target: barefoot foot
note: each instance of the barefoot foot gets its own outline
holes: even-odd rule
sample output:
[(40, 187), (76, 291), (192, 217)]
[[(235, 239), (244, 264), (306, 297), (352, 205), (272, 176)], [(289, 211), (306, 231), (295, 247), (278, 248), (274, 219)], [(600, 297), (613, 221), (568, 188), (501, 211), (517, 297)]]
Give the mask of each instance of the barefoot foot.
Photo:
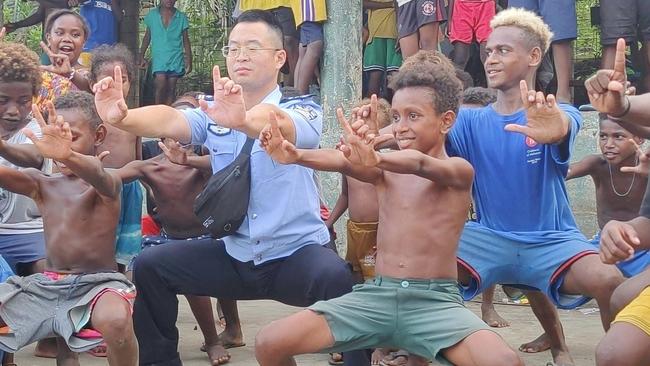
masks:
[(551, 353), (553, 357), (554, 365), (557, 366), (575, 366), (574, 360), (572, 358), (568, 350), (568, 349), (551, 348)]
[(378, 348), (373, 351), (373, 352), (371, 356), (371, 365), (374, 366), (380, 365), (380, 362), (385, 358), (390, 355), (390, 350), (388, 349), (382, 348)]
[(242, 347), (246, 345), (243, 339), (243, 335), (240, 328), (236, 331), (232, 331), (226, 328), (226, 330), (219, 334), (219, 338), (225, 349), (232, 348)]
[(227, 350), (226, 350), (222, 344), (217, 343), (210, 345), (204, 345), (205, 348), (209, 358), (212, 366), (216, 366), (225, 364), (229, 362), (231, 358), (231, 356)]
[(501, 328), (510, 326), (509, 322), (507, 321), (498, 314), (492, 304), (484, 304), (481, 306), (482, 320), (491, 327)]
[(528, 343), (523, 344), (519, 347), (519, 351), (526, 353), (536, 353), (545, 351), (551, 348), (550, 341), (547, 335), (544, 333), (534, 340)]
[(56, 358), (58, 353), (56, 338), (49, 338), (41, 340), (37, 344), (34, 352), (34, 356), (44, 358)]
[(396, 352), (392, 352), (388, 355), (383, 358), (380, 362), (380, 366), (407, 366), (409, 363), (409, 353), (406, 351), (400, 350)]

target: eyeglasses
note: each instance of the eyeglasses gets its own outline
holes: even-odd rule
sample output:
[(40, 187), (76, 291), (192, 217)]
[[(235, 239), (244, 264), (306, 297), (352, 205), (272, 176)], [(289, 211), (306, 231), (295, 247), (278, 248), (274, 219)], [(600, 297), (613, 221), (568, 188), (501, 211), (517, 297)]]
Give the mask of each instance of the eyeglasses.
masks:
[(224, 57), (236, 57), (240, 56), (242, 51), (245, 51), (246, 54), (250, 56), (255, 56), (262, 51), (269, 51), (267, 50), (275, 51), (279, 51), (283, 49), (271, 48), (250, 47), (246, 46), (242, 47), (234, 46), (223, 46), (222, 49), (222, 53)]

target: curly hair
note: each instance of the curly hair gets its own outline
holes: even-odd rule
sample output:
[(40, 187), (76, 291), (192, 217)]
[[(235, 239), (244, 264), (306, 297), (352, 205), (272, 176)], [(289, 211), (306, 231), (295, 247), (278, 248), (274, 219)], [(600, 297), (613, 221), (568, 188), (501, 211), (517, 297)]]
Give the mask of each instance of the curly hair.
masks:
[(90, 73), (91, 81), (94, 83), (98, 81), (99, 73), (102, 67), (107, 64), (114, 63), (121, 63), (126, 70), (124, 70), (130, 82), (134, 80), (135, 74), (135, 66), (133, 54), (128, 49), (125, 45), (119, 43), (114, 45), (102, 45), (96, 48), (92, 51), (91, 68)]
[(42, 79), (42, 74), (39, 65), (39, 60), (37, 54), (29, 49), (24, 45), (10, 42), (0, 42), (0, 82), (25, 82), (31, 84), (32, 88), (32, 95), (36, 95), (41, 87)]
[(54, 104), (55, 110), (69, 110), (74, 109), (84, 114), (89, 124), (91, 131), (96, 130), (98, 126), (102, 124), (102, 121), (97, 112), (93, 95), (87, 92), (81, 91), (71, 91), (55, 100)]
[(462, 88), (462, 84), (456, 76), (455, 68), (450, 60), (439, 52), (423, 51), (421, 50), (405, 62), (396, 74), (392, 77), (389, 87), (396, 92), (401, 89), (412, 87), (420, 87), (429, 89), (433, 99), (433, 105), (437, 113), (441, 114), (448, 111), (458, 112)]
[(503, 27), (507, 26), (514, 27), (521, 29), (525, 35), (525, 38), (531, 47), (539, 47), (543, 53), (547, 52), (550, 46), (553, 35), (548, 25), (537, 15), (530, 11), (520, 8), (509, 8), (498, 13), (490, 22), (490, 26), (493, 30), (499, 27)]
[(61, 17), (68, 15), (70, 15), (76, 18), (81, 22), (84, 33), (84, 39), (87, 40), (90, 35), (90, 29), (85, 19), (79, 14), (71, 10), (67, 9), (60, 9), (51, 13), (47, 18), (45, 24), (45, 29), (44, 33), (48, 35), (51, 31), (55, 21)]
[(462, 96), (462, 104), (466, 104), (486, 106), (489, 104), (496, 102), (497, 97), (494, 89), (490, 89), (481, 87), (472, 87), (464, 90)]

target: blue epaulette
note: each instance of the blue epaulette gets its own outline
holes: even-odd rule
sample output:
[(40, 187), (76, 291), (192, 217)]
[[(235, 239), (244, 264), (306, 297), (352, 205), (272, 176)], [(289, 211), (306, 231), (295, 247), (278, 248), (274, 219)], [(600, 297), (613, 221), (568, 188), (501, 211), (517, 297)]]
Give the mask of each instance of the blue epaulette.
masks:
[(280, 101), (280, 105), (284, 104), (288, 104), (293, 102), (312, 101), (313, 101), (314, 95), (315, 94), (306, 94), (304, 95), (291, 96), (289, 97), (283, 96)]

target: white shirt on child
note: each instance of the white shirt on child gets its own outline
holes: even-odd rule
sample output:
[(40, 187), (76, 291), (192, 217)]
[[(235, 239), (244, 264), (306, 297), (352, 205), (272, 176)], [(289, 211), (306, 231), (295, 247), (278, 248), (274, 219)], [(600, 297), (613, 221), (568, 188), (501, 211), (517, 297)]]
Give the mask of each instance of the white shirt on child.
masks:
[[(28, 197), (10, 192), (4, 189), (0, 188), (0, 235), (25, 234), (35, 233), (43, 231), (43, 224), (41, 215), (34, 201)], [(14, 144), (32, 144), (32, 141), (20, 131), (19, 131), (5, 142)], [(39, 126), (36, 121), (32, 119), (25, 128), (32, 130), (39, 138), (41, 135), (41, 131)], [(1, 157), (0, 158), (0, 165), (14, 169), (21, 169)], [(49, 170), (51, 166), (49, 159), (46, 159), (43, 164), (42, 170), (45, 171)]]

